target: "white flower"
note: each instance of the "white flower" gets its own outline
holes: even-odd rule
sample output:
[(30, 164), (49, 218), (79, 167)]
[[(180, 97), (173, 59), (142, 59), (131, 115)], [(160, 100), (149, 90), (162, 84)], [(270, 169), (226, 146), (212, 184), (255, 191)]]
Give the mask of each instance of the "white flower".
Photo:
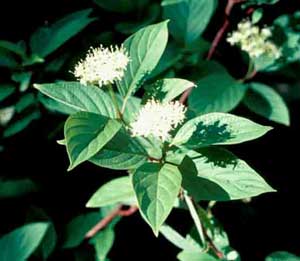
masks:
[(127, 66), (130, 60), (127, 53), (125, 49), (121, 45), (121, 48), (116, 47), (104, 48), (102, 45), (98, 48), (91, 48), (85, 58), (85, 59), (80, 61), (75, 67), (74, 76), (83, 84), (98, 84), (100, 87), (104, 85), (111, 84), (122, 79)]
[(131, 123), (131, 128), (132, 136), (140, 136), (147, 137), (152, 136), (160, 139), (164, 142), (170, 138), (170, 131), (177, 127), (185, 118), (186, 107), (177, 101), (161, 103), (151, 98), (140, 110), (135, 122)]
[(251, 58), (257, 58), (263, 55), (267, 55), (276, 59), (281, 56), (281, 52), (276, 45), (267, 39), (272, 36), (272, 32), (269, 28), (265, 28), (261, 29), (257, 26), (253, 25), (250, 21), (246, 20), (239, 23), (238, 26), (238, 30), (234, 32), (228, 36), (227, 41), (232, 45), (236, 45), (240, 46), (241, 50), (247, 52)]

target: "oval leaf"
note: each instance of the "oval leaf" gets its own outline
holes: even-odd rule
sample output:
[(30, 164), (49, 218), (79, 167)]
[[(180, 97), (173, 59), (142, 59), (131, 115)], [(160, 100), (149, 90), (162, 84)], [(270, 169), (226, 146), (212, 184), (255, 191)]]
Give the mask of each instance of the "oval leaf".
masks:
[(245, 105), (251, 110), (256, 113), (268, 119), (288, 126), (290, 123), (289, 111), (282, 97), (275, 91), (270, 87), (266, 85), (258, 83), (251, 83), (249, 90), (244, 100)]
[(92, 228), (103, 218), (100, 212), (91, 212), (86, 214), (78, 216), (73, 219), (66, 225), (63, 238), (63, 242), (62, 247), (65, 248), (74, 248), (80, 245), (81, 243), (84, 239), (87, 232)]
[(85, 111), (103, 115), (112, 118), (116, 118), (117, 113), (114, 108), (111, 98), (105, 92), (98, 88), (94, 86), (86, 86), (81, 84), (77, 82), (60, 82), (52, 84), (36, 84), (33, 86), (47, 96), (77, 111)]
[(106, 117), (96, 114), (85, 112), (78, 112), (68, 118), (65, 124), (64, 133), (66, 141), (67, 150), (70, 161), (69, 171), (81, 163), (91, 158), (108, 143), (121, 128), (121, 124), (116, 120), (110, 119)]
[(146, 163), (138, 168), (133, 175), (132, 180), (140, 211), (143, 217), (150, 225), (156, 235), (158, 235), (160, 228), (170, 213), (180, 190), (182, 177), (177, 167), (169, 164), (161, 165), (153, 163)]
[(172, 143), (174, 145), (183, 145), (189, 148), (197, 148), (212, 145), (227, 145), (236, 144), (256, 139), (260, 137), (272, 129), (271, 127), (260, 125), (249, 120), (248, 119), (224, 113), (211, 113), (197, 117), (185, 123), (178, 131)]
[(72, 13), (59, 20), (51, 26), (39, 28), (31, 37), (30, 41), (30, 45), (32, 53), (42, 58), (47, 56), (58, 48), (71, 38), (84, 29), (90, 23), (96, 19), (92, 18), (88, 18), (92, 11), (92, 9), (87, 9)]
[(105, 184), (98, 189), (93, 195), (86, 205), (87, 207), (96, 208), (105, 206), (110, 205), (122, 203), (130, 204), (135, 201), (135, 196), (133, 188), (130, 177), (126, 175), (126, 177), (117, 178)]
[(188, 153), (188, 157), (185, 158), (179, 168), (183, 177), (183, 186), (196, 201), (203, 200), (227, 201), (247, 198), (257, 196), (263, 193), (272, 192), (276, 192), (273, 188), (269, 186), (263, 178), (244, 161), (239, 159), (231, 153), (223, 149), (217, 148), (206, 148), (199, 150), (199, 152), (192, 151)]
[(162, 2), (163, 10), (163, 14), (165, 19), (170, 19), (170, 32), (175, 39), (186, 44), (189, 44), (195, 41), (203, 32), (206, 28), (214, 12), (216, 5), (216, 0), (166, 0)]
[(217, 63), (213, 62), (208, 62), (203, 65), (199, 70), (203, 77), (196, 81), (197, 88), (194, 88), (189, 98), (188, 102), (190, 106), (190, 109), (194, 111), (198, 115), (207, 113), (212, 112), (227, 112), (233, 110), (242, 100), (246, 91), (246, 86), (240, 83), (236, 80), (230, 75), (228, 73), (224, 67)]
[(137, 139), (130, 137), (128, 133), (122, 128), (112, 139), (112, 140), (107, 143), (103, 149), (90, 159), (91, 162), (99, 166), (107, 168), (114, 169), (123, 170), (134, 169), (146, 162), (148, 155), (146, 151), (143, 146), (139, 143)]
[(39, 223), (28, 224), (16, 229), (0, 238), (0, 261), (20, 261), (25, 260), (34, 252), (41, 242), (48, 228), (48, 223), (39, 222)]
[(158, 63), (167, 45), (168, 37), (167, 22), (160, 23), (148, 26), (140, 30), (136, 33), (130, 37), (124, 42), (124, 46), (129, 53), (129, 56), (131, 60), (123, 78), (118, 84), (118, 88), (121, 94), (124, 98), (124, 104), (126, 104), (127, 100), (142, 84), (147, 78)]

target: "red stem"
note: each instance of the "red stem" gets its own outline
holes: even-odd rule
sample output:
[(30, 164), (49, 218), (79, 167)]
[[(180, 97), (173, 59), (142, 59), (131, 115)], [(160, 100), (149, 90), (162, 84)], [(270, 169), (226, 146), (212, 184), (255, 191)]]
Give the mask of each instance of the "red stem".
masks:
[(181, 95), (181, 96), (179, 100), (180, 103), (183, 104), (185, 103), (192, 90), (193, 87), (189, 88)]
[(232, 10), (234, 6), (235, 5), (239, 3), (246, 1), (244, 0), (228, 0), (227, 7), (226, 5), (225, 11), (225, 15), (224, 22), (222, 26), (217, 33), (214, 39), (208, 54), (207, 56), (207, 60), (210, 60), (215, 52), (216, 49), (224, 34), (228, 28), (230, 23), (229, 20), (230, 15)]
[(126, 217), (131, 215), (135, 213), (138, 209), (136, 206), (132, 206), (128, 209), (126, 210), (122, 210), (122, 206), (119, 206), (96, 224), (95, 226), (86, 233), (85, 238), (88, 239), (93, 237), (101, 230), (111, 223), (115, 217), (116, 218), (118, 216)]

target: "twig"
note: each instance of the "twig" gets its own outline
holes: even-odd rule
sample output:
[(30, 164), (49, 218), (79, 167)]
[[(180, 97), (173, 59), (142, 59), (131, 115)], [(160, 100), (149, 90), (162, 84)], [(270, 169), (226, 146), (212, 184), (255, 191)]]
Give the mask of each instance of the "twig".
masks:
[(206, 239), (208, 243), (208, 245), (211, 249), (216, 255), (218, 258), (222, 259), (224, 258), (224, 254), (219, 250), (213, 242), (213, 241), (208, 235), (205, 229), (203, 229), (204, 234)]
[(138, 209), (136, 206), (132, 206), (127, 210), (122, 210), (122, 206), (119, 206), (96, 224), (93, 228), (86, 233), (85, 238), (88, 239), (93, 237), (101, 230), (111, 223), (115, 217), (116, 218), (118, 216), (126, 217), (131, 215), (135, 213)]
[(183, 104), (185, 103), (193, 88), (193, 87), (189, 88), (181, 95), (181, 96), (179, 100), (180, 103)]
[(130, 216), (135, 213), (138, 209), (139, 208), (135, 206), (131, 206), (128, 210), (120, 210), (119, 212), (119, 216), (125, 217)]
[(244, 0), (228, 0), (227, 7), (226, 5), (225, 11), (225, 15), (224, 22), (222, 26), (217, 33), (214, 39), (208, 54), (207, 56), (207, 60), (210, 60), (215, 52), (216, 49), (224, 34), (228, 28), (230, 24), (229, 19), (229, 17), (234, 6), (235, 5), (239, 3), (246, 1)]

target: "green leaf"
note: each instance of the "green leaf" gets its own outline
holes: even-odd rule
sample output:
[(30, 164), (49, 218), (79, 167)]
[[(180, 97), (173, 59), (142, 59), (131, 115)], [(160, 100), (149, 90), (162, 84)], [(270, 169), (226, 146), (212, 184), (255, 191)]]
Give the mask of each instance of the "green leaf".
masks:
[(163, 79), (158, 81), (151, 85), (146, 88), (146, 93), (143, 98), (144, 102), (145, 101), (153, 97), (156, 100), (158, 100), (162, 102), (167, 102), (171, 101), (177, 97), (186, 90), (195, 86), (195, 84), (189, 81), (182, 79), (176, 78), (170, 79)]
[(117, 178), (107, 183), (102, 186), (95, 192), (86, 205), (86, 207), (96, 208), (105, 206), (109, 205), (120, 204), (120, 203), (125, 204), (125, 203), (129, 205), (133, 202), (135, 202), (135, 196), (130, 177), (128, 176), (124, 176), (126, 177)]
[(202, 77), (196, 82), (197, 88), (194, 88), (189, 98), (188, 102), (191, 110), (192, 110), (197, 114), (204, 114), (210, 112), (227, 112), (233, 110), (242, 100), (246, 91), (246, 86), (240, 83), (236, 80), (230, 75), (228, 73), (224, 67), (217, 63), (213, 62), (208, 62), (199, 68), (200, 73)]
[(251, 110), (256, 113), (268, 119), (288, 126), (290, 123), (289, 111), (287, 106), (281, 96), (270, 87), (266, 85), (258, 83), (251, 83), (247, 94), (244, 100), (245, 105)]
[(16, 88), (12, 85), (8, 84), (1, 84), (0, 87), (0, 102), (1, 102), (14, 93), (15, 89)]
[(241, 143), (255, 139), (256, 139), (262, 136), (272, 129), (271, 127), (257, 124), (248, 119), (224, 113), (209, 113), (190, 120), (181, 127), (175, 136), (172, 142), (173, 145), (183, 145), (189, 148), (197, 148), (212, 145), (228, 145)]
[(39, 111), (33, 111), (33, 112), (29, 114), (24, 116), (21, 119), (11, 123), (5, 130), (3, 134), (3, 135), (5, 138), (10, 137), (20, 132), (26, 128), (27, 127), (28, 127), (31, 122), (40, 118), (41, 115)]
[(42, 58), (44, 58), (53, 52), (57, 49), (67, 41), (74, 36), (84, 29), (90, 23), (96, 19), (92, 18), (88, 18), (92, 11), (92, 9), (87, 9), (72, 13), (59, 20), (50, 26), (44, 27), (39, 28), (31, 37), (30, 42), (30, 47), (33, 54), (37, 55)]
[(49, 226), (47, 231), (37, 250), (36, 249), (36, 253), (40, 254), (40, 256), (44, 259), (42, 260), (47, 260), (47, 259), (53, 252), (55, 248), (57, 241), (57, 235), (53, 223), (49, 223)]
[(98, 88), (94, 86), (86, 86), (81, 84), (77, 82), (60, 82), (52, 84), (36, 84), (33, 86), (47, 96), (72, 108), (78, 111), (85, 111), (98, 114), (112, 118), (116, 118), (117, 113), (116, 112), (111, 99), (105, 92)]
[(161, 74), (174, 65), (181, 59), (183, 55), (182, 52), (182, 48), (178, 46), (173, 42), (169, 42), (159, 62), (155, 68), (152, 72), (150, 76), (150, 79), (154, 78)]
[(104, 116), (97, 114), (85, 112), (78, 112), (68, 118), (65, 124), (64, 133), (66, 140), (67, 151), (69, 156), (70, 161), (70, 165), (69, 170), (74, 168), (81, 163), (91, 158), (107, 144), (121, 128), (121, 124), (116, 120), (110, 119)]
[(12, 80), (20, 84), (19, 88), (21, 92), (23, 92), (27, 90), (30, 84), (31, 79), (32, 75), (32, 72), (19, 72), (12, 74)]
[(21, 113), (22, 112), (32, 105), (34, 105), (36, 102), (35, 95), (32, 93), (28, 93), (24, 95), (18, 100), (18, 101), (15, 106), (15, 109), (17, 113)]
[(107, 149), (105, 148), (99, 152), (93, 157), (89, 160), (94, 164), (102, 167), (107, 168), (118, 170), (128, 170), (137, 168), (145, 162), (146, 162), (147, 158), (145, 155), (141, 155), (136, 152), (132, 151), (133, 152), (118, 152), (117, 150)]
[(87, 232), (92, 228), (100, 221), (102, 217), (100, 213), (98, 212), (92, 212), (90, 213), (78, 216), (73, 219), (69, 222), (65, 228), (64, 234), (64, 238), (62, 247), (65, 248), (74, 248), (80, 245), (81, 243), (84, 239)]
[(259, 23), (258, 22), (262, 19), (263, 15), (263, 9), (261, 8), (256, 9), (252, 14), (251, 21), (253, 24)]
[(96, 260), (99, 261), (105, 261), (107, 260), (107, 256), (113, 245), (115, 237), (115, 234), (113, 229), (110, 225), (95, 235), (91, 241), (91, 242), (94, 246), (96, 253)]
[(0, 238), (0, 261), (25, 261), (35, 250), (38, 246), (42, 240), (48, 228), (48, 223), (37, 222), (39, 223), (33, 223), (25, 225), (16, 229)]
[(210, 255), (209, 254), (198, 251), (183, 251), (179, 253), (177, 257), (179, 261), (215, 261), (219, 260)]
[(187, 239), (182, 236), (176, 231), (171, 227), (165, 224), (161, 226), (160, 231), (165, 238), (174, 244), (174, 245), (183, 250), (193, 251), (197, 251), (201, 250), (200, 246), (192, 243)]
[(161, 165), (153, 163), (145, 163), (134, 172), (132, 180), (140, 211), (143, 217), (150, 225), (156, 235), (158, 235), (160, 228), (170, 213), (180, 190), (182, 177), (177, 167), (169, 164)]
[(109, 11), (117, 12), (122, 13), (127, 13), (135, 10), (136, 9), (140, 9), (145, 6), (149, 3), (149, 0), (137, 0), (133, 1), (123, 0), (108, 0), (110, 1), (104, 0), (94, 0), (95, 3), (101, 7)]
[(122, 129), (112, 138), (112, 140), (106, 144), (102, 150), (98, 152), (95, 156), (90, 159), (91, 162), (99, 166), (112, 169), (123, 170), (134, 169), (138, 167), (142, 164), (147, 160), (148, 156), (147, 152), (138, 139), (132, 137), (128, 134), (126, 130)]
[(19, 65), (14, 55), (9, 52), (5, 50), (0, 49), (0, 68), (2, 67), (12, 69), (16, 69)]
[(211, 0), (165, 0), (162, 2), (163, 10), (163, 17), (166, 19), (170, 19), (170, 32), (175, 39), (187, 45), (197, 40), (206, 28), (213, 14), (216, 7), (217, 1)]
[(263, 178), (244, 161), (239, 159), (234, 155), (226, 150), (214, 147), (202, 149), (197, 152), (193, 151), (188, 152), (188, 157), (185, 158), (179, 168), (183, 177), (183, 186), (195, 200), (207, 200), (224, 201), (242, 199), (257, 196), (263, 193), (272, 192), (276, 191), (268, 185)]
[(267, 257), (265, 261), (300, 261), (300, 257), (297, 256), (292, 254), (285, 251), (279, 251), (271, 254)]
[(143, 83), (149, 76), (152, 71), (158, 63), (166, 47), (168, 39), (167, 21), (148, 26), (140, 30), (136, 33), (130, 37), (124, 42), (124, 46), (129, 53), (131, 60), (123, 78), (118, 84), (119, 91), (124, 98), (124, 108), (128, 98), (132, 95), (140, 88)]
[(37, 186), (32, 181), (28, 179), (12, 180), (1, 180), (0, 178), (0, 198), (8, 198), (23, 197), (28, 194), (37, 191)]
[(68, 106), (63, 103), (61, 103), (58, 101), (47, 97), (41, 93), (39, 93), (38, 98), (39, 101), (46, 109), (50, 111), (57, 112), (69, 115), (74, 114), (77, 112), (79, 111), (73, 108)]
[(0, 48), (2, 48), (6, 50), (14, 53), (20, 56), (20, 57), (25, 58), (26, 54), (26, 46), (23, 45), (26, 44), (22, 41), (18, 43), (14, 43), (4, 40), (0, 40)]
[(299, 61), (300, 57), (300, 49), (299, 45), (300, 41), (300, 35), (298, 26), (300, 19), (297, 11), (293, 14), (285, 14), (280, 16), (273, 21), (272, 39), (276, 45), (280, 47), (281, 57), (275, 61), (268, 67), (262, 68), (265, 71), (275, 71), (280, 69), (291, 63)]

